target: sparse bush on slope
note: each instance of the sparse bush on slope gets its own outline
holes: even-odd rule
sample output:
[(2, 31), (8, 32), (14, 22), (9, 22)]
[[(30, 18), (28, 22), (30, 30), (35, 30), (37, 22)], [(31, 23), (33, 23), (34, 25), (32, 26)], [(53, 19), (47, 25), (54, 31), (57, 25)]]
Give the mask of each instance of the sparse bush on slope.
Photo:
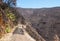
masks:
[[(4, 1), (4, 0), (2, 0), (0, 1), (0, 37), (2, 37), (4, 34), (11, 32), (11, 31), (14, 27), (13, 21), (15, 21), (16, 18), (15, 18), (15, 14), (10, 9), (13, 4), (11, 6), (10, 3), (9, 4), (7, 3), (5, 3), (9, 1), (9, 2), (11, 1), (11, 2), (13, 2), (13, 0)], [(3, 2), (4, 1), (4, 2)]]

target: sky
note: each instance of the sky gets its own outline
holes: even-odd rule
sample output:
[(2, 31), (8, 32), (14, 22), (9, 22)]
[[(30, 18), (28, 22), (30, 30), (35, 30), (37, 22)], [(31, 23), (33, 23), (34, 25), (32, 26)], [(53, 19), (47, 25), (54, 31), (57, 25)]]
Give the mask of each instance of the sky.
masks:
[(17, 0), (17, 7), (28, 8), (44, 8), (55, 7), (60, 6), (60, 0)]

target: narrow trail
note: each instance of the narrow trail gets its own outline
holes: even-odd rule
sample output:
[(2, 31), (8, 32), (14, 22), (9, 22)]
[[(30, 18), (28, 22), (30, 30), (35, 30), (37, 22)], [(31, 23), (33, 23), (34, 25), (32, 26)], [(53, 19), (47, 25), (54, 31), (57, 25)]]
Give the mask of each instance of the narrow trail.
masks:
[(14, 33), (9, 33), (4, 37), (1, 39), (0, 40), (1, 41), (37, 41), (31, 37), (23, 28), (21, 24), (20, 23), (17, 27), (18, 28), (14, 28), (16, 29), (12, 32)]
[(13, 37), (12, 35), (13, 39), (13, 41), (37, 41), (33, 39), (22, 27), (22, 25), (18, 25), (18, 26), (13, 33)]

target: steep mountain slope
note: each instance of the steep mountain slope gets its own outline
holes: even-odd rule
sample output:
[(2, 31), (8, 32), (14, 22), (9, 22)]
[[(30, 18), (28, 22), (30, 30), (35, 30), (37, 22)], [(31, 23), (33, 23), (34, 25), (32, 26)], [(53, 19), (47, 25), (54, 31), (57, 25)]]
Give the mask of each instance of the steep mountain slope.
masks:
[(60, 31), (59, 33), (60, 29), (60, 7), (55, 7), (53, 8), (48, 8), (34, 9), (26, 9), (22, 8), (18, 9), (17, 7), (18, 12), (23, 15), (23, 16), (26, 20), (27, 21), (31, 23), (30, 25), (35, 29), (36, 29), (39, 34), (47, 41), (60, 41)]

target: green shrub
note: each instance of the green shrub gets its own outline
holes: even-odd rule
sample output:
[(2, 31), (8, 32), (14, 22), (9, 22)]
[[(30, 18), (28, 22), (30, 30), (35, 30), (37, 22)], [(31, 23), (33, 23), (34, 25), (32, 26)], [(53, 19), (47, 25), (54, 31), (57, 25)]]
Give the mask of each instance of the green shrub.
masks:
[(15, 21), (16, 17), (15, 19), (15, 14), (12, 13), (9, 9), (8, 7), (5, 11), (6, 12), (6, 16), (12, 21)]
[(6, 24), (5, 32), (7, 33), (11, 32), (11, 29), (9, 24)]
[(11, 21), (15, 21), (15, 19), (16, 19), (14, 14), (12, 13), (8, 13), (7, 16)]

